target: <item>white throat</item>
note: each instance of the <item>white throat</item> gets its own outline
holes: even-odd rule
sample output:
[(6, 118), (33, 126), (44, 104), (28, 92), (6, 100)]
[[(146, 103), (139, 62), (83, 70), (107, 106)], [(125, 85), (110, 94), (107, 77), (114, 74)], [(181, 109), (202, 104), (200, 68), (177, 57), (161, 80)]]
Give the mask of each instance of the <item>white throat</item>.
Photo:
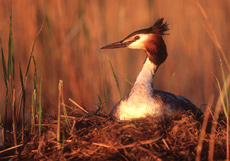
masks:
[(154, 77), (155, 73), (157, 69), (157, 66), (150, 61), (149, 58), (147, 58), (144, 64), (142, 69), (137, 78), (135, 83), (134, 84), (133, 88), (135, 88), (135, 86), (143, 85), (144, 86), (148, 89), (153, 88), (148, 86), (152, 86), (152, 81)]
[(154, 91), (152, 83), (153, 78), (157, 68), (157, 66), (155, 65), (147, 58), (140, 73), (139, 74), (134, 85), (129, 94), (128, 99), (121, 100), (121, 101), (116, 108), (118, 108), (118, 115), (120, 120), (143, 117), (147, 114), (155, 114), (160, 112), (160, 105), (156, 104), (156, 100), (154, 98)]

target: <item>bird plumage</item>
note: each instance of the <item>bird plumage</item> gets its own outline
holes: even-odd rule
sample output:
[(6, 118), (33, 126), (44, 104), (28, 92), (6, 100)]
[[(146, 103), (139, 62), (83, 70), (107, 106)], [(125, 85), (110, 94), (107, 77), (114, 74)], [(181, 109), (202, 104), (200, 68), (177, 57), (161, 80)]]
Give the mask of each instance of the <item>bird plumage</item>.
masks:
[(199, 108), (198, 108), (187, 99), (182, 96), (177, 96), (171, 93), (153, 89), (153, 79), (158, 68), (167, 58), (167, 51), (165, 43), (162, 36), (167, 34), (165, 32), (169, 30), (167, 23), (163, 23), (163, 18), (158, 19), (152, 27), (146, 29), (142, 29), (134, 32), (129, 35), (124, 39), (115, 43), (110, 44), (103, 47), (100, 49), (106, 49), (123, 48), (125, 47), (133, 49), (142, 49), (146, 52), (147, 56), (144, 64), (142, 69), (137, 78), (129, 94), (119, 101), (113, 108), (111, 112), (111, 116), (117, 118), (121, 120), (126, 120), (136, 118), (144, 117), (150, 115), (161, 116), (165, 114), (169, 114), (174, 112), (191, 110), (193, 113), (201, 115), (202, 113)]

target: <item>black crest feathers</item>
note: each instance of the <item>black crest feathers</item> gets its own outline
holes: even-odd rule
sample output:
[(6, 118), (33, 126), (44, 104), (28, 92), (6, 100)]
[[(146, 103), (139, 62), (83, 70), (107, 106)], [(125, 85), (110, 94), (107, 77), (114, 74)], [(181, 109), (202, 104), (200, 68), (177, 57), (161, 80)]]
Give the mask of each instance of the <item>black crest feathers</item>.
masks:
[(169, 30), (167, 22), (163, 23), (164, 18), (161, 18), (157, 20), (154, 25), (150, 28), (148, 29), (151, 29), (151, 32), (156, 34), (165, 35), (167, 34), (165, 32)]
[(123, 41), (137, 34), (151, 34), (149, 33), (163, 35), (168, 35), (165, 32), (169, 30), (168, 25), (165, 21), (165, 23), (163, 23), (164, 18), (159, 18), (161, 19), (158, 19), (152, 27), (144, 29), (139, 30), (134, 32), (129, 35), (124, 39), (121, 41)]

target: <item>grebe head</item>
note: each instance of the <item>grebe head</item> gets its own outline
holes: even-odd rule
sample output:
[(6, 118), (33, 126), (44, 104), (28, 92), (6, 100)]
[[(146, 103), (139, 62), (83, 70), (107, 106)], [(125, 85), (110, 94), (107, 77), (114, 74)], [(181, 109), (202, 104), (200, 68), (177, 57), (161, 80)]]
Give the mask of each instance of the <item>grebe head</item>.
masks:
[(157, 20), (153, 26), (149, 28), (139, 30), (132, 33), (122, 40), (114, 43), (103, 46), (101, 49), (107, 49), (124, 48), (137, 49), (141, 49), (145, 50), (151, 62), (158, 66), (164, 62), (166, 60), (167, 56), (167, 51), (166, 46), (162, 37), (163, 35), (167, 35), (164, 33), (170, 29), (168, 29), (168, 25), (167, 23), (163, 23), (163, 18)]

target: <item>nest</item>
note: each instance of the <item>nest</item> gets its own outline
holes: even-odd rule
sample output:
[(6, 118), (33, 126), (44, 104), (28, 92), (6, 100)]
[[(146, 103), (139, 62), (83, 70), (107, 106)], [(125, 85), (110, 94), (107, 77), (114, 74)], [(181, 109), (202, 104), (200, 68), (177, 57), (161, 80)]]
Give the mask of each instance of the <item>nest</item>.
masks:
[[(199, 135), (201, 131), (201, 123), (194, 119), (193, 115), (187, 112), (180, 113), (163, 117), (149, 117), (127, 121), (118, 121), (110, 119), (107, 115), (103, 114), (81, 115), (73, 114), (67, 118), (69, 118), (71, 127), (69, 129), (66, 124), (64, 116), (61, 121), (61, 141), (57, 143), (57, 119), (53, 116), (46, 117), (43, 122), (47, 126), (43, 126), (41, 139), (39, 140), (38, 134), (31, 137), (21, 150), (16, 160), (82, 160), (194, 160), (196, 156), (197, 145), (199, 140)], [(226, 155), (226, 126), (219, 124), (215, 136), (215, 140), (214, 159), (225, 159)], [(202, 147), (201, 160), (208, 160), (209, 138), (209, 134), (205, 132), (205, 137)]]

